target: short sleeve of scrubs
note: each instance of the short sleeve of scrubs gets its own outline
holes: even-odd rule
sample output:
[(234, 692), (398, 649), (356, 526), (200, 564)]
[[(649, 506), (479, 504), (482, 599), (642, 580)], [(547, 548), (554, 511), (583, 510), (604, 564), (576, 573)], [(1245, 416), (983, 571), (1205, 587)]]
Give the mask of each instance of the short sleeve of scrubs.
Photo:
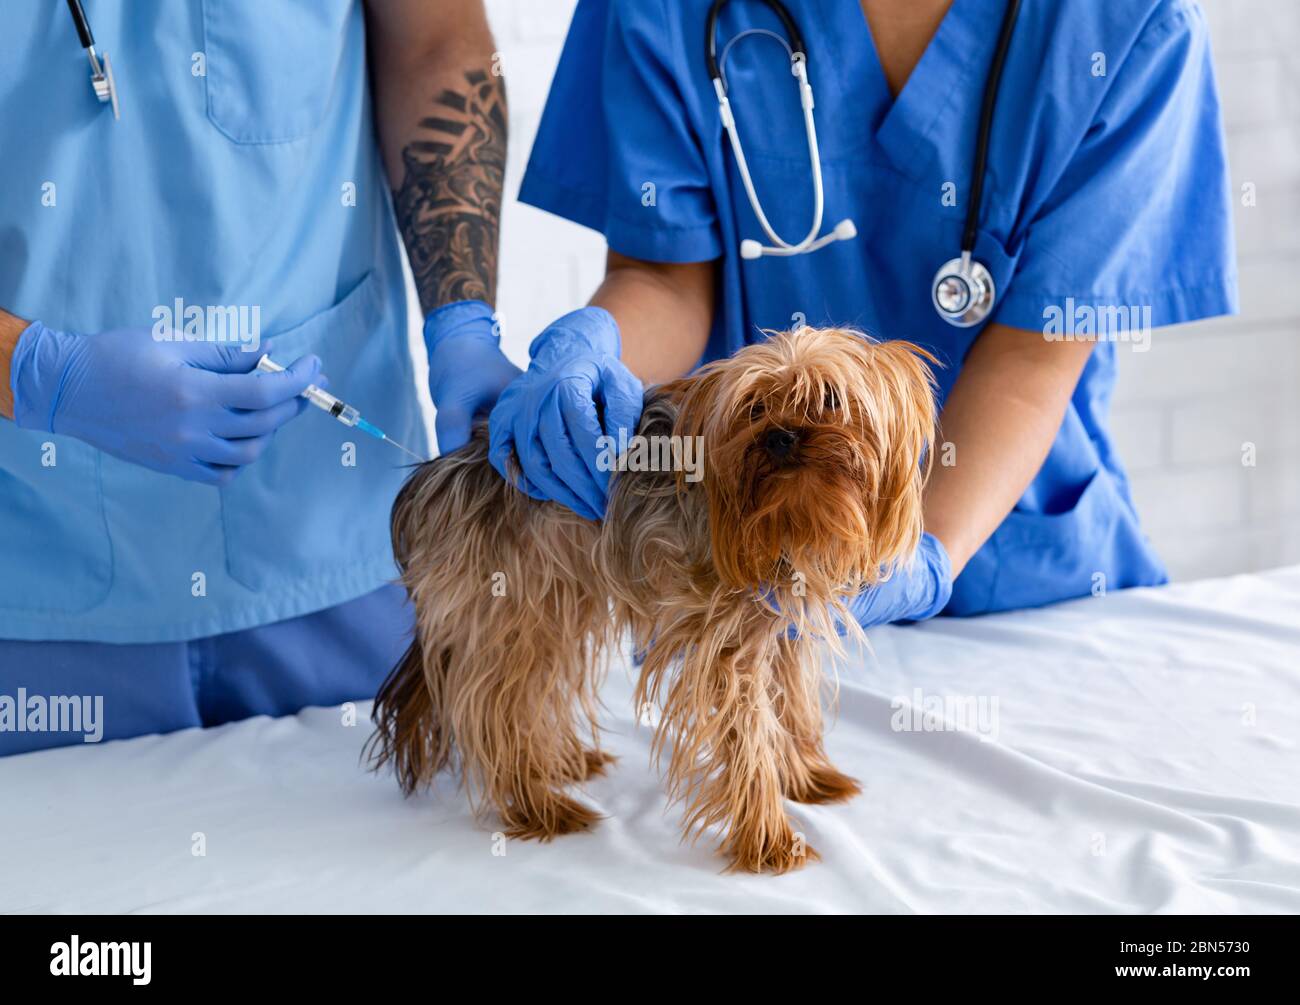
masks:
[(1177, 0), (1162, 5), (1118, 66), (1111, 67), (1115, 77), (1076, 153), (1031, 219), (1017, 269), (995, 320), (1022, 329), (1042, 330), (1046, 311), (1069, 298), (1079, 307), (1150, 307), (1153, 327), (1236, 312), (1237, 302), (1228, 166), (1204, 16), (1198, 6)]
[(680, 263), (713, 260), (722, 254), (722, 243), (710, 179), (699, 139), (683, 110), (687, 103), (679, 82), (690, 79), (683, 60), (697, 49), (677, 37), (679, 19), (667, 16), (663, 0), (580, 0), (556, 73), (520, 194), (520, 200), (602, 232), (613, 251), (648, 261)]

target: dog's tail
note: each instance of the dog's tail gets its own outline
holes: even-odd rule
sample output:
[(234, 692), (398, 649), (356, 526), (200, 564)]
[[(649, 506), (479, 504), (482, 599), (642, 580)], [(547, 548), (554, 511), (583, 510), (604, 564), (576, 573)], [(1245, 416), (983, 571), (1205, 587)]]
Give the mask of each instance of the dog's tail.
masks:
[(372, 771), (391, 764), (403, 792), (408, 796), (430, 782), (441, 765), (434, 704), (426, 680), (422, 649), (418, 637), (411, 643), (404, 656), (390, 673), (377, 694), (372, 714), (375, 731), (367, 743), (366, 754)]
[[(403, 792), (408, 796), (431, 781), (446, 755), (442, 749), (434, 703), (427, 681), (424, 654), (418, 629), (403, 657), (391, 671), (377, 693), (372, 712), (374, 732), (367, 743), (364, 754), (371, 769), (377, 771), (391, 764)], [(405, 579), (411, 560), (412, 536), (417, 530), (420, 511), (417, 498), (421, 485), (449, 462), (443, 457), (421, 466), (399, 491), (392, 510), (391, 529), (395, 560)]]

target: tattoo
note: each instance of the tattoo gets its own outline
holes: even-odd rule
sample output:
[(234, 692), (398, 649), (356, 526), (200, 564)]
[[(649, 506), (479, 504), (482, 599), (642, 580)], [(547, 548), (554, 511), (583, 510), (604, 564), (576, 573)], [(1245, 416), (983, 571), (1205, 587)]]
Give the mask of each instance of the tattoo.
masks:
[(408, 253), (423, 310), (427, 313), (448, 302), (476, 298), (495, 304), (499, 230), (507, 144), (506, 99), (503, 79), (480, 69), (465, 73), (465, 90), (446, 89), (434, 99), (432, 113), (420, 121), (421, 136), (403, 148), (404, 178), (394, 197), (396, 215)]

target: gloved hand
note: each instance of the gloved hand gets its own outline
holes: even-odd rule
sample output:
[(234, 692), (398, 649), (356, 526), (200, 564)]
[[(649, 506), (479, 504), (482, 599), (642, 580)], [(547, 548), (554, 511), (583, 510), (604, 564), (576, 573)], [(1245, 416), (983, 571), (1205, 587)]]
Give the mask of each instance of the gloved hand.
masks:
[(864, 630), (880, 625), (902, 621), (910, 622), (927, 620), (937, 615), (947, 604), (952, 594), (953, 582), (950, 559), (944, 545), (928, 531), (922, 535), (912, 563), (897, 569), (890, 579), (847, 600), (846, 605), (851, 615)]
[(435, 426), (439, 452), (445, 454), (464, 446), (470, 440), (473, 421), (490, 410), (505, 387), (523, 372), (501, 352), (499, 336), (493, 330), (493, 308), (481, 301), (459, 301), (438, 308), (425, 319), (424, 336), (429, 355), (429, 388), (436, 409)]
[[(953, 582), (950, 559), (942, 543), (929, 532), (923, 533), (911, 564), (900, 567), (888, 580), (845, 600), (845, 605), (850, 615), (864, 631), (888, 623), (928, 620), (941, 612), (951, 597)], [(799, 636), (798, 628), (792, 624), (786, 635), (793, 639)], [(836, 625), (840, 635), (845, 633), (844, 623)], [(775, 603), (768, 600), (775, 610)]]
[(516, 454), (524, 478), (519, 487), (535, 499), (559, 501), (587, 519), (599, 520), (605, 512), (610, 473), (597, 462), (602, 450), (597, 441), (603, 434), (618, 439), (620, 427), (634, 435), (642, 411), (643, 391), (641, 383), (619, 360), (620, 340), (616, 320), (601, 307), (585, 307), (560, 318), (538, 336), (530, 346), (531, 363), (527, 371), (503, 392), (489, 419), (490, 461), (503, 477), (510, 478), (509, 459)]
[(319, 379), (320, 360), (314, 356), (304, 357), (279, 374), (255, 371), (260, 353), (243, 351), (237, 344), (193, 341), (157, 341), (150, 328), (128, 328), (92, 335), (71, 334), (50, 329), (37, 320), (21, 333), (10, 364), (15, 422), (21, 427), (72, 436), (112, 455), (160, 472), (212, 485), (227, 485), (237, 472), (262, 454), (279, 428), (302, 411), (308, 403), (297, 395)]

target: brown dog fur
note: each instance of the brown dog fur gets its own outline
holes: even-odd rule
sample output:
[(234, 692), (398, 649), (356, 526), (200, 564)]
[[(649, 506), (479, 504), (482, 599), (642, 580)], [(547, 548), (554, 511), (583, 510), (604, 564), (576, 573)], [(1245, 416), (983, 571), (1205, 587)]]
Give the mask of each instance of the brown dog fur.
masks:
[[(558, 504), (533, 501), (497, 475), (488, 462), (486, 432), (480, 429), (467, 447), (421, 466), (403, 489), (392, 512), (394, 551), (417, 612), (416, 640), (377, 696), (373, 763), (391, 763), (405, 792), (413, 792), (446, 766), (456, 770), (476, 803), (496, 810), (511, 836), (547, 839), (593, 826), (598, 815), (569, 792), (569, 786), (604, 771), (611, 758), (600, 751), (596, 699), (607, 652), (626, 632), (644, 657), (635, 701), (661, 710), (652, 748), (665, 761), (669, 794), (684, 805), (686, 834), (712, 831), (734, 870), (785, 872), (816, 856), (791, 826), (782, 801), (835, 802), (857, 795), (858, 784), (831, 765), (823, 746), (824, 643), (839, 652), (836, 624), (857, 628), (843, 610), (843, 598), (879, 582), (913, 554), (920, 536), (922, 491), (935, 422), (930, 356), (906, 342), (873, 342), (854, 330), (805, 328), (778, 335), (647, 394), (640, 436), (700, 437), (705, 465), (702, 481), (689, 482), (682, 471), (618, 471), (613, 477), (606, 519), (593, 524)], [(796, 433), (798, 442), (784, 459), (766, 448), (770, 432)]]

